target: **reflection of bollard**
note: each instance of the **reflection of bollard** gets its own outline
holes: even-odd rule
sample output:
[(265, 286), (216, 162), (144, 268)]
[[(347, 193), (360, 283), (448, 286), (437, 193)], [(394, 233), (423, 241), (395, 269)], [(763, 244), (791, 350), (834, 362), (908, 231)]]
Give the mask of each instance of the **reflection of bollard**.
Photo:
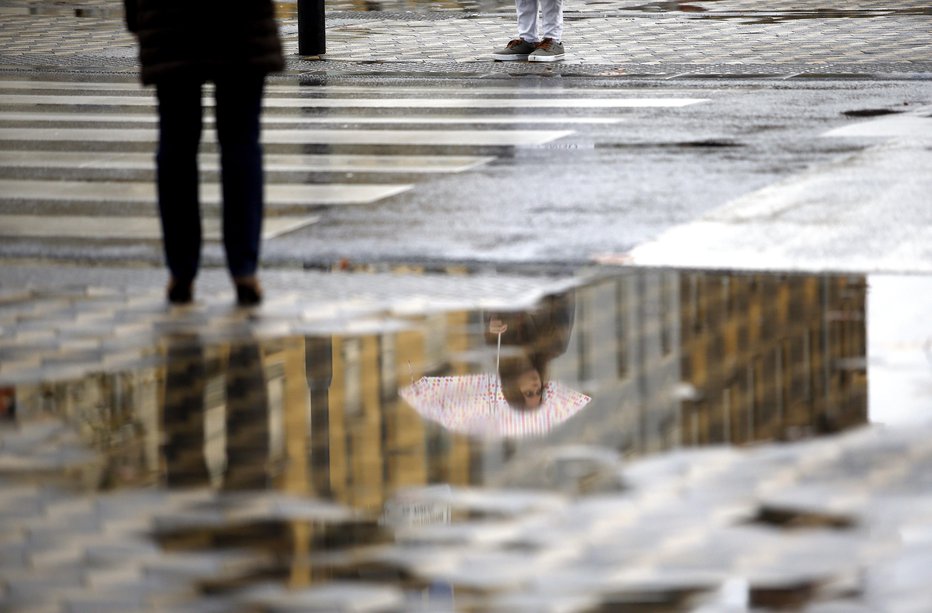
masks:
[(325, 55), (325, 29), (324, 0), (297, 0), (298, 24), (298, 55), (303, 56)]

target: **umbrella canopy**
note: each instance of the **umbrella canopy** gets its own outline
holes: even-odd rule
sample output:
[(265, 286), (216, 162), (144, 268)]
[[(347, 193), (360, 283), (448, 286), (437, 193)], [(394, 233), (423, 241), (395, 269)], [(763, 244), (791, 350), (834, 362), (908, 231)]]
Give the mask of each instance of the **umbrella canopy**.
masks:
[(543, 402), (539, 408), (531, 410), (516, 410), (508, 403), (503, 394), (499, 377), (495, 373), (457, 376), (424, 377), (400, 391), (400, 396), (424, 417), (456, 432), (492, 438), (509, 438), (542, 435), (578, 412), (591, 401), (590, 397), (554, 381), (547, 382), (544, 387)]

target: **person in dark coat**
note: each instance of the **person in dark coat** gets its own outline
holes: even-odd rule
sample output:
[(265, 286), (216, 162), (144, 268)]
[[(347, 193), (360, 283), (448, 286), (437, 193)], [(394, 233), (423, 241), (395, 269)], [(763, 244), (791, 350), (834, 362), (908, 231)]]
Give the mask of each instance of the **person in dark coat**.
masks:
[(159, 144), (156, 157), (158, 199), (166, 261), (171, 276), (166, 296), (173, 305), (192, 302), (194, 281), (199, 267), (202, 236), (198, 192), (198, 152), (202, 129), (202, 85), (210, 80), (215, 85), (215, 116), (221, 163), (223, 214), (223, 239), (227, 262), (240, 306), (259, 304), (262, 294), (257, 275), (264, 204), (262, 154), (259, 140), (261, 103), (266, 76), (285, 67), (272, 0), (243, 0), (234, 3), (212, 0), (124, 0), (127, 27), (138, 39), (142, 83), (156, 86), (159, 116)]

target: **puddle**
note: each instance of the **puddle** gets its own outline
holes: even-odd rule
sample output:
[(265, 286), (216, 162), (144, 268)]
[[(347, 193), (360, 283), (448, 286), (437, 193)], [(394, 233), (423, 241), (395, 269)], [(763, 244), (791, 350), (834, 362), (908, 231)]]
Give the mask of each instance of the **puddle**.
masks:
[(842, 115), (849, 117), (863, 118), (868, 117), (875, 117), (905, 112), (903, 110), (883, 109), (859, 109), (857, 110), (851, 110), (842, 112)]
[(700, 2), (693, 2), (686, 0), (672, 0), (668, 1), (663, 1), (653, 2), (635, 6), (624, 7), (620, 10), (631, 11), (648, 12), (652, 13), (661, 12), (684, 12), (697, 13), (709, 11), (699, 3), (714, 2), (718, 0), (700, 0)]
[[(247, 330), (226, 341), (208, 339), (196, 329), (165, 334), (141, 366), (72, 379), (26, 382), (0, 390), (0, 407), (8, 425), (0, 429), (1, 522), (24, 521), (33, 534), (61, 535), (54, 553), (24, 540), (21, 555), (130, 560), (166, 600), (181, 586), (207, 601), (274, 610), (300, 602), (312, 610), (433, 610), (485, 610), (540, 570), (536, 552), (555, 539), (570, 542), (574, 528), (547, 529), (544, 517), (561, 517), (569, 501), (583, 495), (572, 514), (595, 513), (606, 526), (633, 513), (630, 500), (606, 498), (694, 471), (709, 474), (736, 461), (732, 449), (794, 448), (786, 443), (836, 435), (869, 422), (866, 277), (639, 271), (608, 277), (546, 299), (533, 309), (436, 313), (344, 334), (251, 338)], [(708, 576), (692, 573), (655, 583), (622, 584), (593, 576), (565, 579), (563, 596), (603, 605), (668, 601), (672, 611), (707, 590)], [(859, 522), (846, 512), (801, 509), (776, 500), (734, 524), (797, 532), (822, 528), (845, 535)], [(807, 601), (815, 592), (799, 573), (784, 585), (772, 574), (747, 589), (751, 602)], [(83, 525), (112, 523), (100, 543), (79, 540)], [(666, 462), (628, 474), (622, 468), (639, 457)], [(41, 525), (25, 520), (35, 508), (45, 508)], [(18, 592), (21, 602), (42, 602), (42, 597)], [(385, 605), (357, 609), (362, 600)], [(9, 542), (5, 560), (20, 545)]]

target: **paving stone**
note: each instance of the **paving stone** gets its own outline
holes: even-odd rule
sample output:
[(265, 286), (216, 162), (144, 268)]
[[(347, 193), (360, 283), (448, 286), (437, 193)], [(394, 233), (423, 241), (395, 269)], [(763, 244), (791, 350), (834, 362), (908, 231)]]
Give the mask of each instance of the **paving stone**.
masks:
[[(905, 62), (930, 59), (930, 50), (924, 35), (928, 28), (927, 6), (866, 9), (863, 4), (819, 14), (815, 4), (801, 0), (781, 8), (755, 6), (735, 1), (698, 4), (705, 12), (645, 11), (647, 4), (634, 2), (591, 3), (573, 1), (565, 7), (568, 58), (563, 68), (575, 65), (636, 64), (643, 66), (681, 63), (696, 67), (737, 65), (739, 71), (748, 72), (742, 65), (752, 63), (800, 67), (885, 61)], [(432, 18), (429, 11), (406, 14), (403, 19), (391, 18), (400, 13), (340, 13), (340, 19), (329, 18), (327, 63), (427, 64), (436, 63), (491, 65), (487, 58), (491, 48), (513, 35), (513, 8), (502, 7), (488, 13), (470, 14), (468, 18)], [(117, 4), (104, 11), (110, 19), (70, 18), (71, 27), (58, 30), (54, 47), (45, 49), (63, 59), (106, 52), (109, 62), (122, 58), (128, 64), (135, 59), (135, 40), (123, 29)], [(11, 60), (30, 61), (44, 50), (42, 45), (65, 17), (7, 15), (6, 38), (0, 32), (0, 49)], [(286, 51), (290, 56), (297, 51), (297, 26), (292, 15), (282, 21)], [(461, 45), (431, 44), (436, 40), (459, 40)], [(410, 44), (397, 45), (398, 40), (410, 40)]]
[(244, 601), (267, 610), (283, 613), (294, 611), (340, 611), (377, 612), (402, 611), (405, 603), (404, 595), (399, 589), (389, 586), (360, 583), (343, 583), (335, 582), (331, 584), (299, 590), (287, 591), (276, 585), (261, 586), (248, 590), (241, 595)]
[(205, 579), (219, 580), (225, 578), (235, 579), (245, 574), (259, 570), (270, 565), (272, 560), (270, 556), (258, 552), (226, 550), (225, 551), (188, 553), (167, 553), (140, 563), (142, 572), (147, 577), (183, 584)]

